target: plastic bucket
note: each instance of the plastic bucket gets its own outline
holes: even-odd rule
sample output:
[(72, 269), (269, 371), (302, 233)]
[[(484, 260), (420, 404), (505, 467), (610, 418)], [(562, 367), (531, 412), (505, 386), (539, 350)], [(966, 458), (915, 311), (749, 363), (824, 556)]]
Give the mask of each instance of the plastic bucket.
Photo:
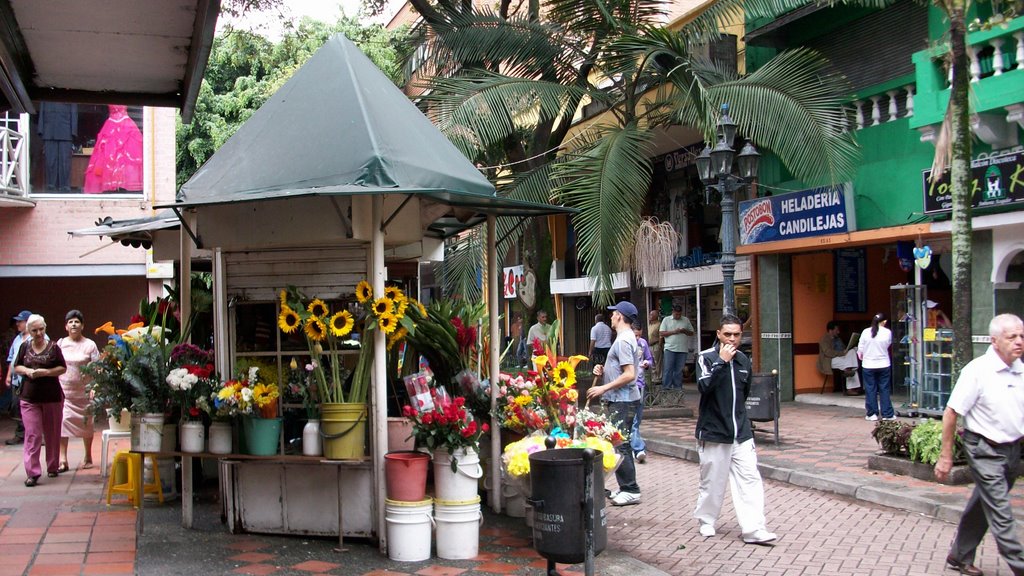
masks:
[(387, 499), (398, 501), (414, 502), (424, 500), (425, 496), (428, 466), (431, 455), (414, 451), (397, 451), (385, 454), (385, 471)]
[(131, 428), (131, 413), (126, 409), (122, 409), (117, 415), (108, 412), (108, 427), (111, 431), (118, 432), (130, 432)]
[(339, 460), (362, 459), (365, 453), (365, 442), (367, 407), (366, 403), (326, 403), (321, 405), (321, 434), (323, 438), (323, 450), (325, 459)]
[(210, 453), (217, 454), (230, 454), (232, 451), (232, 428), (231, 423), (214, 421), (210, 424), (208, 449)]
[(187, 453), (202, 453), (205, 449), (205, 429), (202, 422), (194, 422), (190, 421), (181, 423), (180, 428), (179, 436), (181, 447), (181, 451)]
[(134, 415), (131, 420), (131, 447), (133, 451), (142, 452), (160, 452), (162, 448), (163, 440), (164, 414), (152, 414)]
[(410, 562), (426, 560), (430, 558), (431, 544), (431, 534), (433, 519), (431, 514), (432, 506), (432, 500), (428, 498), (417, 502), (404, 502), (385, 499), (385, 514), (388, 557), (392, 560)]
[(264, 418), (244, 417), (246, 453), (252, 455), (276, 455), (278, 451), (282, 421), (280, 418)]
[(415, 449), (415, 440), (412, 436), (412, 423), (408, 418), (402, 417), (388, 417), (388, 449), (391, 451), (407, 451)]
[[(483, 474), (478, 455), (475, 451), (463, 448), (457, 449), (451, 456), (446, 448), (434, 450), (434, 474), (435, 496), (438, 500), (451, 501), (468, 501), (478, 497), (478, 483)], [(457, 469), (453, 472), (451, 463), (453, 458), (457, 461)]]
[(436, 525), (436, 537), (437, 557), (445, 559), (468, 559), (476, 557), (479, 552), (479, 530), (483, 520), (479, 496), (470, 500), (454, 502), (450, 501), (436, 500), (434, 504), (434, 518)]

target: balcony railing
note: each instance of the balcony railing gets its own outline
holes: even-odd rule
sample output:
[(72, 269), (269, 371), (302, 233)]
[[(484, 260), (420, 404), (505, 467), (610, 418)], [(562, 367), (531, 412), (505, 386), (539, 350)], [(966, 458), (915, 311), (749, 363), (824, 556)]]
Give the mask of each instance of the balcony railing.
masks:
[(28, 129), (29, 123), (26, 115), (18, 115), (4, 114), (0, 119), (0, 195), (11, 197), (27, 197), (29, 190), (29, 150)]
[(847, 129), (852, 130), (860, 130), (871, 126), (875, 126), (902, 118), (909, 118), (914, 116), (914, 107), (915, 87), (912, 83), (904, 84), (900, 80), (885, 85), (877, 86), (873, 90), (855, 95), (847, 106)]
[[(1015, 111), (1024, 100), (1024, 17), (1018, 17), (983, 30), (967, 33), (967, 47), (970, 64), (969, 72), (972, 85), (972, 110), (975, 125), (987, 123), (998, 116), (1001, 124), (1016, 121)], [(924, 128), (942, 122), (949, 97), (951, 74), (948, 58), (949, 45), (943, 44), (914, 54), (917, 91), (915, 116), (911, 121), (911, 128)], [(1010, 134), (1012, 125), (1005, 127), (986, 128)], [(987, 131), (985, 126), (976, 126), (975, 131)]]

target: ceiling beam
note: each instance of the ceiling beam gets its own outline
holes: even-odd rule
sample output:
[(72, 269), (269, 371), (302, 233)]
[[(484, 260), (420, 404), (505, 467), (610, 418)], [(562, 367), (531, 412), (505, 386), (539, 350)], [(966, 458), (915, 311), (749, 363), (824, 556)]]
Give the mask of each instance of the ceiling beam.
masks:
[(180, 94), (176, 92), (156, 93), (94, 91), (75, 89), (45, 88), (34, 88), (31, 93), (32, 100), (89, 104), (121, 104), (131, 106), (151, 106), (177, 108), (181, 103)]
[(183, 124), (188, 124), (192, 122), (192, 117), (211, 50), (216, 28), (216, 24), (220, 9), (220, 0), (200, 0), (197, 8), (184, 82), (182, 97), (180, 103)]

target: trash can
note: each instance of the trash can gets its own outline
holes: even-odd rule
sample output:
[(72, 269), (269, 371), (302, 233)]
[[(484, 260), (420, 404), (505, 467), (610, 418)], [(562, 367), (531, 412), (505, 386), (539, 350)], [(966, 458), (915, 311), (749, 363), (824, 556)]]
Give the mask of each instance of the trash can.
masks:
[(777, 372), (771, 373), (757, 373), (752, 375), (751, 380), (750, 391), (745, 401), (748, 417), (753, 422), (774, 422), (775, 444), (779, 444), (778, 425), (778, 420), (780, 412), (780, 392), (778, 388), (778, 377)]
[[(607, 546), (607, 520), (605, 506), (604, 479), (601, 453), (595, 450), (579, 448), (562, 448), (536, 452), (530, 455), (531, 497), (529, 502), (534, 508), (533, 536), (535, 550), (551, 562), (577, 564), (588, 560), (588, 527), (592, 530), (590, 546), (592, 553), (589, 562)], [(585, 487), (588, 483), (591, 489), (592, 504), (588, 506)], [(585, 477), (588, 468), (592, 469), (592, 479), (589, 483)], [(592, 511), (593, 525), (589, 526), (590, 511)]]

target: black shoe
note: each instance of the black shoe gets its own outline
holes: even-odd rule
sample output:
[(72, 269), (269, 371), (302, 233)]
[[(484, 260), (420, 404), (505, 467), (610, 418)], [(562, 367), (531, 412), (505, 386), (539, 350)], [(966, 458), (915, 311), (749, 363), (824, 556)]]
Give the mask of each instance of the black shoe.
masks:
[(947, 556), (946, 561), (947, 565), (951, 568), (958, 570), (961, 574), (969, 576), (984, 576), (983, 571), (979, 569), (972, 564), (959, 561), (951, 556)]
[(10, 445), (8, 446), (24, 444), (23, 443), (25, 438), (21, 437), (15, 437), (5, 441), (5, 445)]
[(58, 472), (48, 472), (47, 475), (50, 478), (54, 478), (58, 477)]
[(33, 476), (35, 477), (30, 477), (26, 479), (24, 483), (26, 487), (33, 487), (37, 485), (39, 476)]

